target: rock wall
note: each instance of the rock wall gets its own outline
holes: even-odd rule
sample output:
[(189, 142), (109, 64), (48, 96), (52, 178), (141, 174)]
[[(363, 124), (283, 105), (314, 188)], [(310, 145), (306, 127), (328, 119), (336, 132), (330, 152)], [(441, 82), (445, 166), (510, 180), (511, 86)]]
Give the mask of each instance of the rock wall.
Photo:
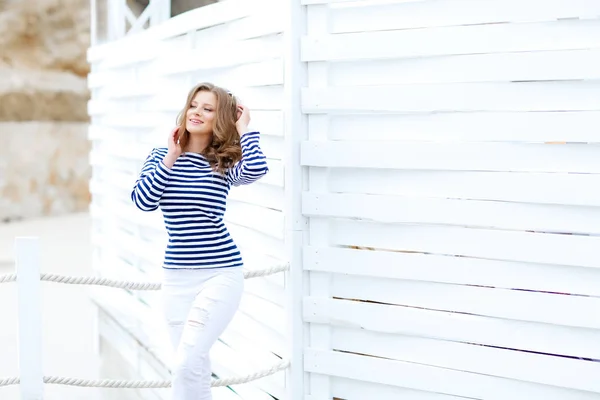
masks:
[(90, 175), (89, 158), (90, 143), (87, 138), (88, 115), (87, 104), (89, 97), (86, 80), (89, 69), (86, 58), (90, 35), (89, 30), (90, 21), (89, 0), (0, 0), (0, 136), (3, 141), (0, 151), (0, 221), (61, 214), (85, 210), (89, 202), (88, 184)]

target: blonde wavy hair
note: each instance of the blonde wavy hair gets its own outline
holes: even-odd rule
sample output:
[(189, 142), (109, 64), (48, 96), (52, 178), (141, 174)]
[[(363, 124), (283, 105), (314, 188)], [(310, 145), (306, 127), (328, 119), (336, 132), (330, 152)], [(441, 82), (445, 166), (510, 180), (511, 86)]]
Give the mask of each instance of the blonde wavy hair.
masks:
[(236, 122), (238, 118), (238, 102), (237, 98), (225, 89), (208, 82), (204, 82), (196, 85), (190, 90), (184, 107), (177, 116), (176, 123), (179, 128), (178, 137), (179, 142), (184, 152), (189, 144), (190, 134), (186, 128), (186, 114), (196, 94), (201, 91), (205, 91), (212, 92), (216, 98), (216, 115), (213, 128), (212, 142), (204, 150), (202, 154), (216, 172), (223, 173), (230, 168), (242, 158), (240, 142), (240, 137), (236, 127)]

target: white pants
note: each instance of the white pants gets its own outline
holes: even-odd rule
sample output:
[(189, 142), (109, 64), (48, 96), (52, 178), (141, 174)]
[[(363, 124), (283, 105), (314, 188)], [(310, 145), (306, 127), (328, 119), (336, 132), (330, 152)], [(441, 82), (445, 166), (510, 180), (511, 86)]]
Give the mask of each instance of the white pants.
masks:
[(172, 368), (172, 400), (211, 400), (211, 372), (209, 350), (231, 321), (239, 306), (244, 286), (243, 270), (239, 267), (217, 269), (164, 269), (162, 288), (164, 311), (175, 353), (174, 364)]

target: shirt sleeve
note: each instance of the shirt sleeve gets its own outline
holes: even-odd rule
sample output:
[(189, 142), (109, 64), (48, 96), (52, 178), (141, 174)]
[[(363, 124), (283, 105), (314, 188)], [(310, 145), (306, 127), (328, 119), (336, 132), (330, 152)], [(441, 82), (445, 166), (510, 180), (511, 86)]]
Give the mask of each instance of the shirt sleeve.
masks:
[(249, 132), (241, 136), (240, 143), (242, 151), (242, 159), (236, 163), (233, 167), (228, 170), (226, 175), (228, 183), (233, 186), (247, 185), (256, 181), (266, 174), (269, 170), (267, 164), (266, 158), (261, 149), (259, 143), (260, 132)]
[(162, 160), (163, 156), (155, 147), (148, 156), (144, 163), (140, 174), (134, 185), (131, 195), (131, 199), (137, 208), (143, 211), (152, 211), (157, 209), (159, 205), (159, 201), (163, 193), (171, 174), (171, 170), (165, 166)]

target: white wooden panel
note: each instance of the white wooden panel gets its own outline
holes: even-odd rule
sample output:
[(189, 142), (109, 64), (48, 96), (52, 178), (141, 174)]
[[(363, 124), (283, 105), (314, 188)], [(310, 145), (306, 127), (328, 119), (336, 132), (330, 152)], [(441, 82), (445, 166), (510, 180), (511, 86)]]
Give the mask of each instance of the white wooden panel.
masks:
[(483, 54), (440, 57), (408, 58), (370, 61), (336, 62), (330, 65), (331, 86), (386, 85), (406, 85), (444, 83), (508, 81), (514, 82), (529, 81), (596, 79), (600, 78), (600, 50), (580, 50)]
[[(465, 400), (465, 397), (460, 397), (449, 395), (403, 388), (395, 386), (379, 384), (351, 379), (336, 377), (331, 377), (332, 387), (332, 391), (335, 397), (350, 400), (359, 400), (371, 398), (379, 400), (396, 400), (400, 399), (421, 400)], [(319, 400), (311, 398), (307, 397), (306, 400)]]
[(307, 370), (311, 371), (373, 382), (460, 396), (497, 400), (509, 398), (519, 400), (526, 400), (538, 398), (548, 400), (589, 400), (596, 399), (599, 394), (595, 393), (566, 389), (562, 389), (555, 386), (541, 385), (477, 374), (469, 373), (417, 364), (357, 355), (308, 349), (306, 353), (305, 364)]
[(235, 201), (230, 201), (227, 205), (227, 210), (225, 216), (225, 220), (229, 223), (231, 223), (246, 227), (279, 239), (283, 239), (283, 215), (280, 211), (272, 210), (263, 207)]
[(191, 75), (194, 81), (208, 81), (217, 83), (221, 86), (227, 87), (254, 86), (279, 85), (283, 83), (283, 61), (280, 59), (268, 59), (270, 60), (256, 62), (251, 64), (247, 64), (236, 67), (227, 68), (205, 69), (193, 70)]
[(375, 333), (361, 330), (338, 328), (333, 331), (333, 346), (336, 350), (445, 368), (523, 381), (596, 392), (600, 392), (600, 386), (595, 378), (599, 374), (600, 364), (583, 360), (482, 346), (406, 336)]
[(600, 174), (489, 172), (435, 171), (346, 168), (333, 168), (331, 172), (330, 188), (331, 192), (382, 194), (404, 196), (437, 197), (446, 198), (492, 200), (546, 204), (563, 204), (589, 206), (600, 206), (600, 191), (581, 189), (600, 187)]
[(380, 30), (427, 28), (446, 26), (491, 24), (495, 23), (553, 21), (559, 19), (600, 16), (600, 3), (594, 0), (555, 0), (545, 1), (542, 8), (539, 2), (523, 2), (519, 0), (450, 0), (446, 1), (432, 1), (388, 4), (381, 5), (376, 2), (371, 7), (367, 1), (363, 7), (348, 7), (337, 9), (332, 14), (331, 27), (331, 33), (358, 32)]
[(481, 142), (542, 142), (600, 142), (595, 126), (600, 125), (600, 112), (589, 111), (587, 112), (550, 112), (528, 113), (519, 112), (505, 113), (468, 113), (420, 114), (332, 115), (330, 125), (330, 140), (365, 142), (366, 132), (370, 141), (426, 141), (443, 142), (458, 141)]
[(449, 284), (352, 276), (336, 275), (332, 280), (331, 294), (336, 298), (357, 299), (395, 305), (502, 318), (595, 329), (600, 329), (600, 298), (505, 289), (477, 287)]
[(280, 211), (283, 209), (283, 199), (284, 193), (282, 188), (264, 184), (260, 181), (259, 181), (251, 185), (245, 185), (234, 187), (230, 190), (228, 199), (257, 205), (261, 205), (268, 208)]
[(597, 156), (597, 146), (585, 144), (552, 145), (546, 144), (476, 143), (415, 143), (379, 142), (352, 142), (314, 141), (302, 143), (302, 165), (322, 167), (384, 168), (426, 170), (545, 172), (600, 173), (600, 160)]
[(500, 348), (515, 349), (538, 353), (560, 355), (600, 360), (600, 332), (596, 330), (478, 316), (472, 315), (372, 303), (360, 301), (338, 300), (308, 297), (304, 301), (304, 317), (307, 322), (329, 324), (333, 326), (385, 333), (484, 345)]
[(338, 87), (324, 88), (308, 88), (303, 90), (302, 95), (303, 110), (307, 113), (371, 113), (375, 112), (386, 113), (393, 112), (416, 113), (447, 112), (479, 112), (484, 111), (503, 112), (526, 111), (600, 111), (600, 84), (595, 82), (522, 82), (520, 83), (483, 83), (461, 84), (418, 85)]
[(283, 244), (281, 240), (247, 227), (227, 222), (226, 224), (235, 242), (245, 247), (251, 247), (255, 249), (255, 251), (260, 251), (266, 255), (281, 259), (285, 259), (283, 252)]
[[(241, 102), (248, 106), (250, 110), (259, 110), (280, 111), (283, 98), (283, 92), (281, 86), (264, 86), (260, 87), (252, 87), (230, 88), (241, 100)], [(148, 100), (139, 103), (139, 109), (146, 112), (153, 111), (166, 111), (178, 113), (184, 105), (186, 91), (182, 97), (182, 91), (166, 91), (159, 96), (155, 96)]]
[[(203, 70), (232, 67), (238, 66), (242, 64), (257, 63), (268, 59), (280, 57), (281, 51), (281, 39), (274, 35), (273, 37), (252, 39), (242, 41), (228, 42), (224, 43), (220, 42), (207, 44), (200, 52), (198, 49), (191, 49), (186, 52), (179, 51), (166, 54), (154, 63), (155, 73), (160, 76)], [(179, 62), (173, 62), (174, 56)], [(208, 54), (212, 55), (209, 57), (205, 56)]]
[(252, 314), (242, 311), (238, 311), (229, 325), (227, 329), (243, 332), (247, 337), (251, 337), (264, 346), (269, 346), (275, 354), (279, 355), (284, 354), (286, 345), (284, 336), (280, 333), (272, 329), (258, 321), (252, 318)]
[(252, 293), (245, 292), (242, 298), (239, 310), (250, 316), (267, 327), (281, 335), (285, 335), (285, 316), (283, 308), (280, 306), (253, 295)]
[(600, 237), (571, 235), (567, 234), (552, 234), (465, 228), (419, 226), (365, 223), (353, 221), (333, 221), (331, 229), (331, 244), (336, 245), (373, 247), (379, 249), (402, 250), (440, 254), (459, 255), (491, 259), (600, 268), (600, 253), (597, 248), (600, 244)]
[(462, 257), (394, 251), (381, 251), (307, 246), (304, 250), (304, 269), (328, 272), (340, 274), (420, 281), (527, 290), (556, 293), (566, 293), (600, 297), (600, 286), (596, 284), (600, 279), (600, 270), (595, 268), (581, 268), (566, 266), (511, 262)]
[(303, 196), (303, 212), (309, 216), (358, 219), (382, 223), (395, 223), (429, 225), (461, 226), (468, 227), (544, 232), (584, 234), (600, 234), (600, 207), (585, 207), (504, 202), (456, 199), (394, 196), (367, 194), (335, 194), (306, 192)]
[[(305, 37), (301, 43), (302, 61), (318, 61), (329, 60), (333, 61), (441, 56), (468, 54), (485, 54), (489, 53), (580, 49), (597, 48), (600, 43), (600, 20), (565, 20), (564, 21), (518, 24), (497, 24), (406, 30), (394, 30), (377, 32), (334, 34)], [(394, 43), (394, 46), (374, 46), (373, 43)]]

